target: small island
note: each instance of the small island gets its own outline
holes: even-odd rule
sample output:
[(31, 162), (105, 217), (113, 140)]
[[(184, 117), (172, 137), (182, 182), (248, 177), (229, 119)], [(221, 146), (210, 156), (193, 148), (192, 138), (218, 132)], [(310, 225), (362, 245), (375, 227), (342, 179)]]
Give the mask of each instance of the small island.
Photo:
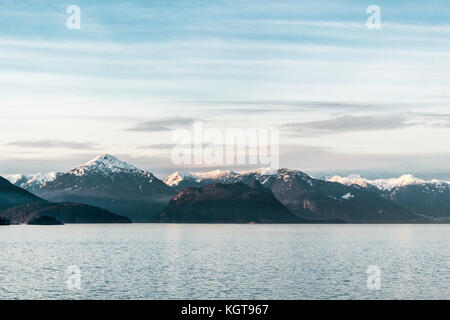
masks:
[(131, 223), (131, 220), (125, 217), (114, 214), (106, 210), (96, 207), (78, 203), (61, 203), (42, 202), (38, 203), (31, 203), (12, 207), (2, 212), (2, 215), (13, 223), (22, 224), (29, 224), (35, 220), (42, 225), (46, 221), (50, 223), (50, 218), (62, 224), (83, 223)]

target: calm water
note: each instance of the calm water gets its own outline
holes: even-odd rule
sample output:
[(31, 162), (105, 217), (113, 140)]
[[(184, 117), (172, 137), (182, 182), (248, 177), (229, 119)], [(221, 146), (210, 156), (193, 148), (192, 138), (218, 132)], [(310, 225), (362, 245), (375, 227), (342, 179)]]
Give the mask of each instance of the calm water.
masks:
[[(7, 299), (223, 299), (357, 299), (450, 299), (450, 225), (201, 225), (133, 224), (125, 225), (8, 226), (0, 228), (0, 298)], [(381, 270), (381, 290), (368, 290), (366, 269), (371, 265), (377, 265)], [(67, 267), (77, 265), (81, 271), (81, 290), (67, 289)]]

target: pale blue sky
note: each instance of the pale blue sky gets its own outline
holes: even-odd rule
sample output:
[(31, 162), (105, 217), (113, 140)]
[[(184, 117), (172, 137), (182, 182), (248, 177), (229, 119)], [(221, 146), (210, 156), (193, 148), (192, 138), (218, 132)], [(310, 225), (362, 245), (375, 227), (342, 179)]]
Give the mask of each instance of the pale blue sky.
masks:
[[(0, 5), (0, 131), (0, 174), (68, 169), (100, 153), (110, 153), (162, 175), (174, 169), (163, 146), (170, 144), (170, 131), (132, 130), (140, 126), (164, 122), (187, 127), (194, 119), (214, 128), (275, 126), (280, 128), (282, 145), (281, 165), (310, 172), (371, 172), (414, 173), (448, 177), (450, 168), (450, 103), (450, 4), (446, 1), (251, 1), (3, 1)], [(381, 8), (382, 30), (368, 30), (366, 8), (374, 4)], [(81, 8), (81, 30), (66, 29), (67, 8), (72, 3)]]

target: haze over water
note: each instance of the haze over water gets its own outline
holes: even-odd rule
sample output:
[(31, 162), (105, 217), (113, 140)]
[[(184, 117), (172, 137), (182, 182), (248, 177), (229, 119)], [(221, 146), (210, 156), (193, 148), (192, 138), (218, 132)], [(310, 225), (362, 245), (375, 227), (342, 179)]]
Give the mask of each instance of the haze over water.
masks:
[[(240, 299), (448, 299), (450, 295), (450, 248), (450, 226), (446, 225), (199, 225), (177, 224), (133, 224), (125, 225), (8, 226), (0, 228), (0, 299)], [(381, 290), (368, 290), (366, 269), (371, 265), (377, 265), (381, 270)], [(67, 267), (77, 265), (81, 271), (81, 290), (67, 289)]]

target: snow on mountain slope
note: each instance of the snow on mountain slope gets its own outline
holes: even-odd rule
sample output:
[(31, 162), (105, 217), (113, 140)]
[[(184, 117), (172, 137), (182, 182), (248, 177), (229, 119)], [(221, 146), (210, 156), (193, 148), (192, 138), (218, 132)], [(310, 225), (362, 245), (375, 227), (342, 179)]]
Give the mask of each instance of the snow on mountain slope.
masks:
[(45, 174), (40, 173), (32, 176), (31, 178), (27, 183), (28, 185), (33, 184), (37, 184), (42, 185), (46, 183), (47, 182), (55, 180), (58, 176), (62, 174), (63, 173), (57, 172), (52, 172), (48, 173), (43, 173)]
[(8, 180), (11, 183), (17, 186), (20, 186), (17, 184), (20, 184), (29, 180), (32, 179), (33, 175), (17, 174), (13, 174), (11, 175), (5, 175), (4, 178)]
[(368, 184), (366, 179), (362, 178), (358, 175), (354, 174), (356, 175), (352, 175), (345, 177), (343, 177), (336, 175), (326, 180), (332, 182), (337, 182), (348, 186), (353, 185), (358, 185), (362, 187), (367, 187), (367, 183)]
[[(100, 174), (107, 176), (113, 173), (122, 173), (137, 172), (142, 173), (145, 172), (132, 165), (122, 161), (111, 155), (103, 154), (69, 171), (68, 174), (81, 177), (87, 174)], [(21, 174), (8, 175), (4, 177), (13, 184), (27, 190), (35, 190), (49, 182), (53, 181), (65, 173), (59, 172), (51, 172), (49, 173), (40, 173), (31, 175)], [(147, 175), (151, 175), (148, 172)]]
[(264, 168), (260, 168), (253, 170), (241, 173), (243, 175), (250, 174), (267, 175), (276, 175), (280, 171), (274, 168), (266, 167)]
[(98, 156), (82, 165), (78, 166), (67, 173), (78, 176), (82, 176), (88, 174), (99, 174), (108, 175), (111, 173), (115, 173), (135, 171), (143, 171), (132, 165), (122, 161), (111, 155), (107, 154), (103, 154)]
[(218, 180), (225, 179), (229, 179), (235, 177), (237, 177), (239, 174), (229, 170), (213, 170), (215, 171), (204, 172), (192, 173), (190, 174), (196, 177), (196, 178), (201, 180), (210, 179), (214, 179)]
[(260, 168), (253, 170), (239, 173), (228, 170), (217, 170), (206, 172), (194, 172), (184, 173), (176, 172), (166, 177), (163, 181), (168, 185), (177, 189), (181, 189), (185, 187), (199, 187), (206, 184), (217, 182), (226, 184), (242, 182), (245, 183), (249, 183), (254, 180), (256, 180), (264, 186), (274, 181), (274, 179), (282, 179), (286, 184), (293, 179), (299, 178), (309, 185), (313, 186), (315, 179), (300, 171), (287, 169)]
[(248, 176), (265, 176), (276, 175), (278, 172), (278, 170), (271, 168), (261, 168), (257, 169), (240, 173), (229, 170), (216, 170), (205, 172), (187, 172), (185, 173), (177, 171), (173, 173), (168, 176), (163, 180), (167, 185), (172, 186), (177, 186), (183, 182), (190, 182), (201, 183), (207, 181), (211, 181), (225, 183), (229, 183), (242, 182)]
[(191, 175), (190, 175), (186, 173), (182, 173), (177, 171), (164, 178), (163, 181), (165, 183), (169, 186), (176, 186), (181, 182), (184, 180), (191, 178)]
[(397, 178), (383, 179), (378, 179), (370, 181), (369, 179), (369, 182), (377, 187), (382, 190), (392, 190), (393, 188), (406, 186), (411, 185), (416, 185), (425, 184), (426, 182), (427, 181), (417, 178), (410, 174), (406, 174), (408, 175), (403, 175)]
[(428, 181), (418, 178), (417, 178), (410, 174), (406, 174), (396, 178), (382, 179), (378, 179), (372, 180), (363, 178), (358, 175), (350, 175), (346, 177), (342, 177), (337, 175), (327, 179), (327, 181), (334, 182), (338, 182), (345, 185), (358, 185), (362, 187), (367, 187), (368, 185), (372, 185), (380, 190), (385, 191), (389, 191), (395, 188), (408, 186), (411, 185), (422, 185), (429, 184), (440, 185), (449, 184), (449, 181), (443, 181), (434, 179)]
[(167, 185), (172, 186), (178, 186), (182, 182), (194, 182), (199, 183), (203, 181), (208, 180), (220, 181), (224, 182), (228, 180), (238, 178), (239, 174), (229, 170), (214, 170), (207, 172), (191, 172), (183, 173), (178, 171), (173, 173), (168, 176), (163, 180)]
[(49, 173), (41, 173), (30, 175), (22, 174), (18, 174), (5, 176), (5, 178), (13, 184), (29, 191), (33, 191), (42, 186), (46, 183), (54, 180), (63, 173), (57, 172), (51, 172)]
[(142, 170), (111, 155), (103, 154), (63, 174), (54, 180), (45, 184), (36, 194), (47, 200), (55, 202), (78, 202), (102, 208), (114, 213), (125, 216), (136, 222), (150, 222), (168, 204), (176, 192), (171, 188), (148, 171)]

